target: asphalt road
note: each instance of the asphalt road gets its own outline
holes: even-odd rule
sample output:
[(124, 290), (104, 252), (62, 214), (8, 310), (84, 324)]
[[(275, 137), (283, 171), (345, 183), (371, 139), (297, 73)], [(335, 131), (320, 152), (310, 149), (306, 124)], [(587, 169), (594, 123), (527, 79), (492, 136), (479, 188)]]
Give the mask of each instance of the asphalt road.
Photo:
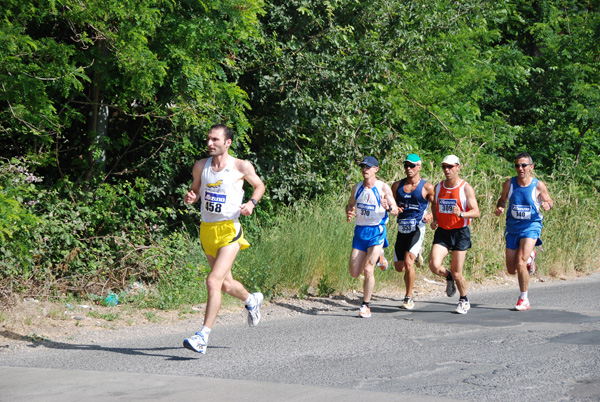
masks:
[(208, 400), (213, 401), (352, 401), (356, 400), (393, 401), (431, 401), (446, 400), (479, 401), (600, 401), (600, 272), (591, 276), (562, 282), (532, 283), (529, 292), (533, 308), (526, 312), (512, 311), (519, 289), (481, 290), (469, 294), (472, 307), (467, 315), (453, 314), (457, 297), (422, 299), (412, 312), (399, 310), (400, 299), (381, 299), (372, 305), (373, 318), (357, 319), (357, 306), (332, 298), (329, 308), (283, 319), (264, 318), (257, 328), (248, 328), (245, 323), (216, 327), (212, 334), (207, 355), (197, 355), (181, 347), (182, 340), (191, 332), (174, 331), (167, 335), (78, 343), (43, 342), (30, 350), (0, 354), (0, 401)]

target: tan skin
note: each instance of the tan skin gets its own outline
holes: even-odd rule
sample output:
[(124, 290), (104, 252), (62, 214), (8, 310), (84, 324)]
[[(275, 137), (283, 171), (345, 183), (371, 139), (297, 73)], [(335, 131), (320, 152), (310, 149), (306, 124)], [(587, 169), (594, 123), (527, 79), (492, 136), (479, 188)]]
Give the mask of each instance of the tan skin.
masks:
[[(466, 296), (467, 292), (467, 282), (463, 275), (463, 268), (466, 257), (467, 250), (453, 250), (450, 269), (460, 296)], [(430, 255), (429, 266), (431, 271), (435, 274), (446, 278), (446, 269), (442, 264), (444, 259), (448, 254), (450, 250), (439, 244), (433, 244)], [(453, 188), (459, 185), (462, 180), (459, 176), (461, 165), (443, 165), (442, 168), (446, 177), (444, 181), (444, 186), (448, 188)], [(473, 188), (467, 183), (465, 186), (465, 194), (470, 211), (463, 211), (463, 218), (479, 218), (480, 212)], [(435, 200), (432, 208), (433, 216), (431, 227), (433, 230), (437, 229), (437, 200)], [(454, 205), (453, 212), (456, 216), (460, 216), (461, 210), (458, 205)]]
[[(378, 245), (369, 248), (366, 252), (356, 249), (352, 249), (350, 258), (349, 269), (351, 277), (356, 278), (363, 274), (365, 278), (363, 288), (363, 301), (370, 302), (373, 292), (375, 283), (374, 272), (375, 265), (383, 249), (383, 245)], [(394, 215), (398, 215), (398, 208), (389, 185), (384, 183), (383, 188), (383, 195), (381, 203), (385, 209), (392, 208), (388, 213)], [(379, 169), (378, 167), (369, 167), (362, 165), (361, 170), (363, 177), (363, 184), (365, 188), (373, 188), (377, 180), (376, 175)], [(358, 185), (353, 186), (349, 200), (345, 208), (347, 217), (347, 222), (351, 222), (355, 215), (356, 200), (354, 196)]]
[[(505, 255), (507, 271), (510, 275), (517, 275), (521, 292), (527, 292), (529, 283), (529, 274), (527, 268), (527, 261), (533, 250), (537, 239), (525, 238), (519, 240), (519, 246), (517, 250), (505, 249)], [(521, 186), (525, 187), (531, 184), (533, 179), (531, 175), (534, 169), (534, 166), (529, 158), (520, 158), (515, 160), (515, 164), (529, 164), (525, 167), (520, 166), (516, 168), (517, 176), (517, 183)], [(554, 203), (550, 196), (546, 185), (542, 182), (538, 180), (537, 189), (541, 201), (540, 206), (545, 212), (552, 208)], [(500, 216), (504, 213), (510, 189), (510, 179), (504, 182), (502, 189), (502, 193), (497, 203), (497, 207), (494, 213), (496, 216)]]
[[(248, 299), (249, 293), (242, 284), (233, 278), (231, 269), (241, 245), (237, 242), (218, 249), (216, 257), (207, 254), (207, 259), (211, 270), (206, 281), (208, 295), (204, 325), (211, 329), (218, 314), (222, 300), (222, 291), (243, 301)], [(223, 129), (218, 128), (210, 131), (207, 136), (207, 147), (212, 160), (211, 166), (215, 173), (224, 169), (230, 156), (228, 151), (232, 143), (231, 139), (227, 139)], [(252, 164), (247, 161), (236, 159), (233, 174), (236, 181), (247, 181), (253, 188), (251, 199), (260, 200), (265, 193), (265, 185), (256, 173)], [(196, 202), (200, 199), (201, 175), (208, 158), (196, 162), (193, 167), (193, 180), (191, 189), (184, 197), (184, 202), (189, 205)], [(240, 213), (245, 216), (251, 215), (255, 206), (253, 202), (249, 201), (240, 206)]]
[[(404, 261), (394, 261), (395, 270), (398, 272), (405, 272), (404, 277), (404, 281), (406, 290), (405, 297), (413, 297), (412, 293), (416, 277), (414, 265), (417, 255), (407, 251), (404, 256)], [(404, 192), (411, 193), (415, 190), (421, 180), (420, 173), (422, 167), (421, 164), (415, 164), (415, 167), (406, 166), (404, 168), (406, 175), (404, 186)], [(422, 196), (433, 205), (435, 192), (434, 186), (430, 183), (426, 183), (423, 187)], [(401, 181), (396, 181), (392, 186), (392, 194), (396, 194)], [(429, 224), (432, 220), (433, 216), (432, 212), (424, 215), (424, 221)], [(403, 208), (398, 206), (398, 214), (403, 213)]]

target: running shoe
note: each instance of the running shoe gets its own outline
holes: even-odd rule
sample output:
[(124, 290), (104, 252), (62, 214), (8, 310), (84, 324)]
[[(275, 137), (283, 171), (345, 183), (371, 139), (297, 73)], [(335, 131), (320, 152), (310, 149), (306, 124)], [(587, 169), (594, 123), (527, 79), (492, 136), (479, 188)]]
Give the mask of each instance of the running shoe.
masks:
[(454, 279), (452, 277), (445, 280), (447, 280), (446, 289), (446, 293), (448, 297), (451, 297), (456, 294), (456, 287)]
[(421, 268), (423, 265), (424, 261), (421, 253), (419, 253), (416, 258), (415, 263), (416, 267)]
[(367, 306), (363, 304), (360, 308), (359, 313), (359, 317), (362, 318), (370, 318), (371, 316), (371, 314), (370, 307)]
[(254, 296), (255, 303), (252, 307), (246, 306), (246, 308), (248, 311), (248, 323), (250, 327), (255, 327), (259, 322), (261, 318), (260, 308), (262, 304), (264, 298), (262, 292), (252, 293), (253, 298)]
[(528, 260), (527, 265), (527, 269), (530, 275), (533, 275), (536, 271), (536, 267), (535, 260), (537, 253), (537, 252), (534, 248)]
[(459, 300), (458, 304), (455, 310), (456, 313), (461, 314), (466, 314), (470, 308), (470, 304), (469, 301), (460, 299), (462, 300)]
[(520, 297), (515, 307), (515, 310), (520, 311), (525, 311), (530, 309), (531, 307), (530, 302), (521, 298)]
[(204, 338), (201, 332), (197, 332), (196, 334), (191, 337), (184, 340), (183, 342), (183, 346), (188, 349), (201, 354), (206, 354), (207, 347), (207, 343)]
[(382, 251), (381, 255), (380, 255), (376, 264), (376, 265), (380, 267), (382, 271), (386, 271), (388, 268), (388, 262), (384, 255), (384, 252)]
[(414, 303), (413, 299), (409, 297), (405, 297), (403, 303), (401, 307), (401, 309), (411, 310), (414, 309)]

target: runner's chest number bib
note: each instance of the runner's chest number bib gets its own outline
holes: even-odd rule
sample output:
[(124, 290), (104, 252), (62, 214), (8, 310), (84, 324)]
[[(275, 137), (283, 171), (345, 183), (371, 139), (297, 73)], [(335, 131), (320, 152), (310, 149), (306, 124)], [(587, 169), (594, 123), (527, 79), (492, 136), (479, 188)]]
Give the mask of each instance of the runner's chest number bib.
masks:
[(439, 199), (439, 205), (438, 212), (444, 214), (452, 214), (453, 208), (457, 203), (457, 200), (453, 199)]
[(513, 205), (511, 208), (511, 214), (514, 219), (525, 220), (530, 220), (532, 212), (531, 211), (531, 207), (528, 205)]
[(405, 234), (413, 232), (415, 229), (417, 224), (417, 220), (415, 219), (402, 219), (398, 220), (398, 231), (401, 233)]
[(226, 203), (227, 199), (226, 194), (220, 194), (206, 191), (204, 197), (206, 210), (210, 212), (214, 212), (218, 213), (222, 212), (222, 206)]
[(358, 202), (357, 207), (360, 211), (360, 214), (364, 216), (370, 216), (370, 215), (373, 211), (374, 213), (376, 208), (375, 205), (367, 204), (363, 203), (359, 203)]

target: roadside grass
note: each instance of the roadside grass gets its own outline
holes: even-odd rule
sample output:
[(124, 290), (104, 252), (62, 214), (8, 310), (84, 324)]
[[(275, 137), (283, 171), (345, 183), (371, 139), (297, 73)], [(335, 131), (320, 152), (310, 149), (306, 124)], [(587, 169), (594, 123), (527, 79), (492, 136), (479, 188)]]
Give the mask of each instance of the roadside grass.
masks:
[[(252, 247), (240, 252), (233, 268), (233, 276), (246, 286), (250, 292), (262, 291), (267, 299), (277, 296), (296, 297), (342, 295), (352, 291), (362, 293), (362, 278), (350, 278), (348, 267), (354, 224), (346, 222), (344, 207), (351, 191), (349, 187), (336, 193), (321, 196), (311, 201), (301, 200), (286, 208), (282, 208), (267, 224), (260, 225), (247, 237)], [(597, 246), (600, 235), (600, 197), (561, 177), (542, 177), (556, 206), (544, 214), (543, 245), (536, 260), (539, 275), (554, 277), (591, 272), (600, 267), (600, 250)], [(133, 283), (118, 293), (120, 307), (135, 309), (180, 310), (179, 318), (184, 319), (204, 311), (197, 306), (205, 303), (207, 298), (205, 282), (209, 268), (198, 237), (179, 232), (183, 239), (175, 252), (179, 259), (153, 283)], [(493, 214), (502, 183), (515, 172), (506, 165), (484, 171), (473, 171), (468, 160), (462, 167), (461, 176), (474, 187), (482, 216), (472, 222), (471, 229), (473, 247), (468, 251), (464, 271), (467, 279), (474, 282), (483, 282), (491, 277), (505, 275), (504, 248), (505, 215), (497, 217)], [(392, 216), (387, 226), (389, 246), (385, 251), (390, 265), (387, 273), (376, 268), (376, 293), (386, 291), (400, 292), (404, 288), (403, 275), (393, 271), (393, 250), (397, 229), (395, 221)], [(441, 282), (442, 278), (432, 275), (427, 264), (434, 231), (427, 228), (423, 254), (426, 264), (417, 270), (417, 281), (427, 279)], [(438, 165), (428, 163), (423, 166), (422, 176), (435, 185), (444, 177)], [(71, 295), (66, 295), (62, 300), (74, 305), (100, 303), (102, 295), (87, 295), (87, 299), (79, 302)], [(89, 312), (90, 317), (109, 321), (128, 318), (106, 311)], [(390, 185), (402, 176), (402, 171), (389, 169), (388, 177), (381, 178)], [(240, 301), (224, 293), (223, 308), (240, 306)], [(156, 322), (160, 319), (153, 312), (145, 314), (146, 321)], [(241, 221), (244, 227), (257, 223), (246, 221), (248, 225)], [(0, 321), (7, 320), (0, 311)]]
[[(287, 294), (303, 297), (309, 293), (321, 296), (344, 293), (353, 290), (362, 291), (361, 279), (352, 279), (347, 271), (354, 225), (345, 221), (344, 207), (350, 190), (347, 194), (339, 193), (321, 197), (311, 202), (300, 201), (278, 215), (276, 224), (262, 229), (261, 240), (248, 249), (241, 252), (236, 263), (236, 270), (243, 283), (255, 290), (260, 289), (268, 295)], [(576, 187), (565, 186), (565, 182), (554, 177), (540, 177), (547, 185), (556, 207), (544, 214), (543, 244), (536, 260), (539, 275), (554, 277), (576, 273), (588, 273), (600, 266), (600, 252), (597, 246), (600, 235), (600, 221), (591, 217), (600, 216), (600, 204), (597, 197), (583, 197)], [(473, 245), (467, 254), (464, 273), (469, 281), (482, 282), (490, 277), (505, 274), (505, 243), (504, 239), (505, 215), (498, 217), (494, 215), (502, 184), (515, 171), (501, 165), (497, 171), (478, 172), (469, 170), (468, 164), (462, 167), (461, 176), (474, 187), (481, 213), (480, 218), (474, 219), (471, 228)], [(376, 270), (376, 290), (403, 287), (402, 275), (392, 275)], [(424, 245), (425, 265), (417, 272), (418, 278), (429, 278), (439, 281), (428, 269), (427, 262), (434, 232), (428, 228)], [(385, 252), (393, 271), (393, 247), (396, 236), (396, 225), (393, 217), (388, 224), (388, 238), (390, 245)], [(424, 176), (433, 177), (432, 183), (437, 184), (443, 177), (440, 168), (432, 165), (424, 168)], [(399, 177), (393, 177), (385, 182), (391, 183)]]

